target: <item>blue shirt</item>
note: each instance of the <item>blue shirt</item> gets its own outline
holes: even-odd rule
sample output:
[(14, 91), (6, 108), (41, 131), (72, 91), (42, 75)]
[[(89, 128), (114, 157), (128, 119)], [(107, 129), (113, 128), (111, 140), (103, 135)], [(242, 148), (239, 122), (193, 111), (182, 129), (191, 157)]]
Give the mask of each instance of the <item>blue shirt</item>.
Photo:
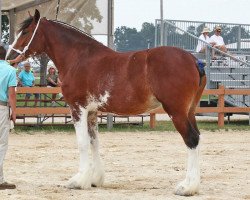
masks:
[(21, 81), (23, 85), (23, 86), (28, 87), (32, 87), (33, 85), (33, 81), (35, 81), (35, 80), (34, 76), (32, 72), (27, 72), (24, 70), (20, 72), (19, 76), (18, 76)]
[(3, 60), (0, 60), (0, 100), (6, 102), (8, 102), (9, 97), (8, 96), (8, 88), (11, 87), (16, 87), (17, 83), (16, 76), (16, 69), (10, 65), (9, 64), (9, 63)]

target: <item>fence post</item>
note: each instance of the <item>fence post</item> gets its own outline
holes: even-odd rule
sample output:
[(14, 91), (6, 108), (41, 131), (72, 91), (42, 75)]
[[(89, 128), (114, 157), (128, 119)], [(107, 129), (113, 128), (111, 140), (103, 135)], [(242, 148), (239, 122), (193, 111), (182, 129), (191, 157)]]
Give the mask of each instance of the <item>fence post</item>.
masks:
[(156, 114), (154, 113), (150, 113), (150, 128), (153, 129), (155, 128), (156, 124)]
[(220, 128), (224, 127), (224, 108), (225, 104), (224, 100), (225, 92), (225, 87), (221, 85), (220, 84), (219, 89), (222, 89), (223, 90), (223, 94), (219, 94), (218, 97), (218, 106), (221, 110), (222, 108), (222, 112), (219, 112), (218, 115), (218, 125)]
[(113, 127), (113, 114), (109, 114), (111, 113), (107, 114), (107, 129), (110, 131)]

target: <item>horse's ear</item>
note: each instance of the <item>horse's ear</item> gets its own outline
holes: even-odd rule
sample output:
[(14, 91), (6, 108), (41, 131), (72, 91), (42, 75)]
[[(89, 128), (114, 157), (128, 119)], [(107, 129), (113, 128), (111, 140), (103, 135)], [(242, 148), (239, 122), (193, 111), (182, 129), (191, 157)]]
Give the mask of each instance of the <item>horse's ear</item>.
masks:
[(40, 13), (36, 8), (35, 12), (34, 17), (35, 22), (37, 23), (40, 18)]

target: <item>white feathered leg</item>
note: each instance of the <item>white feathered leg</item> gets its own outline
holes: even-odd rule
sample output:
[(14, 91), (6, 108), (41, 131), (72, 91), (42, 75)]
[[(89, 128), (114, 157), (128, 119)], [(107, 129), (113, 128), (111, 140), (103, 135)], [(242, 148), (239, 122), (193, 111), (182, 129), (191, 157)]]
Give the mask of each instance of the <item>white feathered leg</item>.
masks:
[(98, 133), (96, 133), (96, 138), (95, 138), (91, 140), (91, 145), (93, 160), (93, 170), (92, 185), (98, 187), (103, 185), (104, 179), (104, 171), (102, 163), (100, 157), (99, 150), (99, 146)]
[(185, 180), (178, 184), (177, 188), (176, 189), (175, 194), (185, 196), (190, 196), (195, 194), (199, 192), (200, 180), (200, 176), (199, 157), (200, 140), (199, 143), (196, 148), (192, 149), (188, 149), (188, 159), (187, 172)]
[(88, 133), (87, 120), (88, 112), (85, 108), (80, 108), (80, 120), (74, 124), (76, 132), (77, 137), (78, 147), (80, 154), (80, 160), (79, 169), (78, 173), (69, 180), (68, 183), (67, 187), (69, 188), (86, 189), (91, 187), (92, 171), (90, 167), (89, 158), (88, 152), (90, 143), (90, 137)]
[(103, 185), (104, 179), (104, 173), (103, 166), (101, 162), (99, 151), (99, 144), (98, 133), (97, 116), (97, 112), (90, 112), (88, 116), (88, 128), (89, 134), (91, 138), (91, 142), (92, 160), (93, 177), (92, 178), (92, 186), (97, 186), (95, 187), (101, 186)]

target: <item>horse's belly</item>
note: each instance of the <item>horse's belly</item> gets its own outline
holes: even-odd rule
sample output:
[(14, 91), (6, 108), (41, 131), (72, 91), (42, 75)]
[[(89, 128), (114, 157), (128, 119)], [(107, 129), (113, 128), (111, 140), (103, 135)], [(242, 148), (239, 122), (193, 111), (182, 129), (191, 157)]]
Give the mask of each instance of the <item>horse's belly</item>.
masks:
[(153, 95), (150, 100), (148, 108), (146, 112), (148, 112), (159, 107), (160, 105), (161, 107), (161, 104)]
[(110, 100), (108, 104), (107, 104), (103, 107), (99, 109), (101, 111), (113, 113), (123, 115), (132, 115), (144, 113), (148, 112), (160, 106), (161, 106), (161, 104), (154, 96), (150, 96), (145, 100), (140, 102), (133, 99), (129, 100), (131, 101), (126, 101), (120, 100), (119, 104), (114, 101)]

